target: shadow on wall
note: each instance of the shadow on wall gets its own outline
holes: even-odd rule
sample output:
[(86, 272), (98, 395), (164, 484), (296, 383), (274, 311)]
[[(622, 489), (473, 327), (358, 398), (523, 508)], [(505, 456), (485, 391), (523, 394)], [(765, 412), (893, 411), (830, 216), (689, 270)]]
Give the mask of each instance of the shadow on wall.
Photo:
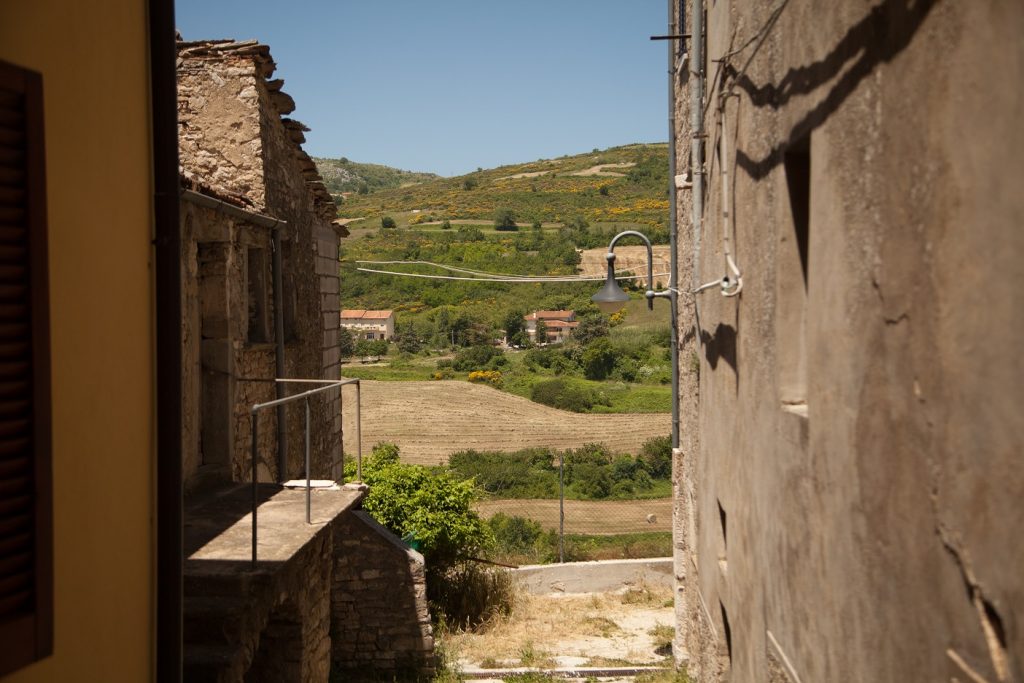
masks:
[(795, 96), (808, 94), (834, 78), (850, 60), (855, 60), (821, 102), (807, 113), (794, 127), (785, 141), (777, 145), (763, 159), (753, 159), (741, 150), (736, 150), (736, 164), (754, 179), (762, 179), (783, 161), (785, 150), (820, 126), (854, 91), (861, 81), (880, 64), (889, 62), (907, 47), (927, 16), (938, 0), (886, 0), (871, 9), (868, 15), (852, 27), (825, 58), (809, 65), (790, 69), (778, 84), (757, 85), (743, 71), (739, 72), (726, 62), (723, 75), (747, 94), (755, 106), (779, 109)]
[(713, 335), (701, 330), (701, 338), (704, 348), (706, 358), (712, 370), (716, 370), (719, 360), (724, 360), (738, 376), (737, 359), (737, 329), (729, 325), (718, 323)]

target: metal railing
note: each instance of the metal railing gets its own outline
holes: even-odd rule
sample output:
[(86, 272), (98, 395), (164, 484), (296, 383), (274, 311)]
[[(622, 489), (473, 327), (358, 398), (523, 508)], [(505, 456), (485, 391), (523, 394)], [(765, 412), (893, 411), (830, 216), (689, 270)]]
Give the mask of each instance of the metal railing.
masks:
[[(359, 379), (324, 380), (306, 379), (275, 379), (276, 383), (314, 384), (322, 386), (297, 394), (263, 403), (254, 404), (250, 409), (252, 442), (251, 447), (252, 470), (251, 474), (252, 494), (251, 508), (252, 531), (252, 565), (254, 569), (257, 562), (258, 459), (259, 411), (302, 400), (305, 405), (305, 467), (306, 489), (306, 523), (311, 523), (310, 407), (309, 402), (311, 397), (337, 388), (339, 392), (339, 418), (343, 420), (343, 404), (342, 387), (349, 384), (354, 384), (356, 388), (356, 436), (357, 440), (356, 479), (360, 482), (362, 478), (361, 467), (361, 391)], [(340, 466), (344, 467), (344, 451), (343, 440), (340, 436), (342, 458)], [(287, 480), (284, 471), (278, 473), (282, 483)], [(331, 462), (332, 468), (339, 463)], [(342, 469), (342, 484), (344, 479), (344, 474)]]

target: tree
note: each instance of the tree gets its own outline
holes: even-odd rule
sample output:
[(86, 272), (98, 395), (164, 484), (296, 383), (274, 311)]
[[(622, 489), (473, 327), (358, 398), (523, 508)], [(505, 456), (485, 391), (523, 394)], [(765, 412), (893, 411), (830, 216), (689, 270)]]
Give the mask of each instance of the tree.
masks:
[(391, 229), (396, 228), (396, 223), (394, 219), (390, 216), (382, 216), (381, 221), (381, 227), (387, 229)]
[(511, 208), (501, 208), (496, 213), (494, 224), (496, 230), (503, 231), (514, 231), (518, 230), (514, 213)]
[(416, 333), (411, 323), (398, 326), (394, 340), (399, 351), (409, 353), (416, 353), (421, 350), (423, 345), (421, 340)]
[(362, 504), (363, 509), (395, 534), (413, 540), (427, 560), (428, 572), (437, 576), (461, 559), (479, 554), (493, 544), (489, 527), (470, 506), (477, 496), (473, 481), (459, 478), (447, 470), (436, 470), (399, 462), (399, 448), (390, 442), (375, 445), (372, 455), (363, 464), (363, 476), (369, 490)]
[(609, 336), (609, 324), (607, 320), (603, 315), (597, 314), (585, 316), (580, 320), (572, 335), (579, 345), (585, 346), (598, 339)]
[(604, 380), (610, 375), (615, 366), (617, 355), (609, 340), (605, 338), (601, 338), (594, 341), (586, 347), (582, 355), (582, 361), (585, 377), (592, 380)]
[(451, 229), (452, 226), (450, 220), (446, 218), (446, 219), (443, 220), (441, 227), (443, 230), (447, 230)]
[(524, 313), (522, 309), (510, 309), (503, 318), (503, 325), (508, 343), (523, 346), (522, 342), (524, 338), (528, 338), (525, 332), (525, 326)]
[(478, 182), (475, 178), (469, 177), (463, 180), (462, 186), (464, 190), (469, 191), (474, 189), (478, 186)]
[(672, 448), (670, 435), (661, 437), (653, 437), (644, 442), (637, 458), (647, 472), (654, 478), (667, 479), (671, 476), (672, 468)]
[(343, 327), (339, 329), (339, 346), (341, 357), (349, 357), (353, 355), (355, 348), (355, 342), (352, 334), (349, 329)]
[(538, 345), (547, 343), (547, 325), (545, 321), (541, 319), (537, 319), (535, 329), (535, 341)]

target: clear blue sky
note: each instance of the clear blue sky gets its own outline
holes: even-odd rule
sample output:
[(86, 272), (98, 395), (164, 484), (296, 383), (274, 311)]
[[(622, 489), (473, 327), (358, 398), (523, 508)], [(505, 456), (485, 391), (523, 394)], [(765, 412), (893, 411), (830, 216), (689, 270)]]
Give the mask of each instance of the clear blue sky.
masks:
[(571, 154), (633, 142), (654, 142), (667, 140), (666, 43), (649, 41), (649, 36), (666, 33), (666, 0), (292, 0), (176, 0), (177, 24), (185, 39), (218, 38), (257, 39), (269, 45), (288, 93), (298, 102), (294, 116), (311, 127), (305, 148), (313, 156), (341, 157), (451, 176), (476, 169)]

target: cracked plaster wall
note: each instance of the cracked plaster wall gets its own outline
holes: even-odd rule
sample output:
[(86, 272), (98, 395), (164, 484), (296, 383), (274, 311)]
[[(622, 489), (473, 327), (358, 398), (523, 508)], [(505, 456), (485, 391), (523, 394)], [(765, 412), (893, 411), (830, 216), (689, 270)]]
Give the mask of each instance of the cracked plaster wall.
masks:
[[(1021, 364), (1024, 231), (1024, 140), (1020, 80), (1024, 73), (1024, 8), (1014, 3), (888, 0), (830, 3), (796, 0), (786, 2), (762, 44), (755, 41), (726, 66), (713, 61), (755, 35), (780, 2), (708, 3), (709, 98), (706, 154), (709, 177), (699, 280), (710, 281), (723, 275), (721, 169), (717, 71), (737, 86), (727, 105), (728, 165), (737, 257), (745, 276), (740, 298), (701, 293), (700, 408), (696, 422), (701, 444), (677, 461), (677, 576), (683, 593), (680, 634), (691, 674), (700, 681), (1021, 681), (1024, 671), (1024, 546), (1019, 541), (1024, 495)], [(805, 296), (796, 251), (785, 154), (810, 135), (809, 269)], [(806, 368), (802, 405), (784, 390), (786, 366), (799, 355)], [(689, 241), (689, 214), (681, 216), (680, 235)], [(685, 113), (686, 89), (676, 104)], [(687, 517), (687, 490), (695, 497)]]

